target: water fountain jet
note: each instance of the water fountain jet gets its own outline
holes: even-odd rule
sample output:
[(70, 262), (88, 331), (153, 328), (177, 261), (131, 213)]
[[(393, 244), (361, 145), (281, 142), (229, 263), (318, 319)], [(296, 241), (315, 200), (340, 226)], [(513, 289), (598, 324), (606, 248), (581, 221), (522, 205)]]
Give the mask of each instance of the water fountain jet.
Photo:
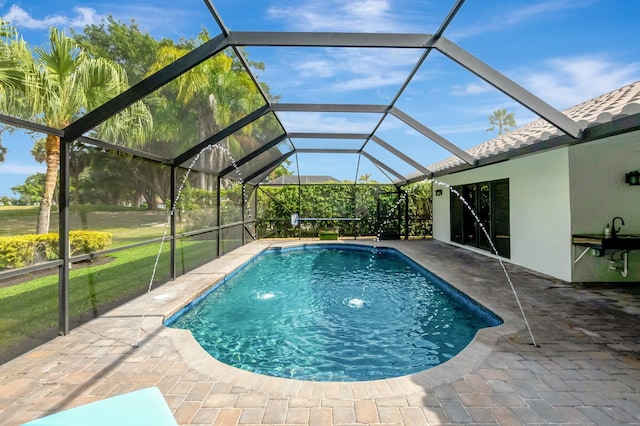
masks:
[[(155, 260), (146, 294), (144, 309), (140, 320), (136, 340), (136, 344), (132, 346), (135, 348), (139, 347), (142, 329), (142, 324), (146, 316), (146, 311), (148, 306), (148, 302), (162, 252), (171, 223), (175, 215), (175, 211), (181, 196), (182, 192), (191, 172), (196, 163), (204, 153), (213, 149), (220, 151), (228, 157), (237, 175), (242, 186), (242, 194), (245, 206), (248, 205), (248, 202), (241, 171), (230, 152), (226, 147), (217, 144), (205, 147), (195, 156), (189, 165), (181, 182), (176, 193), (176, 198), (172, 204), (170, 212), (168, 216), (163, 235), (160, 242), (160, 246)], [(249, 210), (249, 219), (252, 220), (251, 213)]]
[(507, 271), (503, 261), (486, 228), (479, 218), (474, 210), (460, 192), (448, 184), (432, 178), (433, 183), (446, 187), (450, 193), (458, 197), (462, 202), (465, 207), (471, 214), (489, 243), (491, 250), (496, 257), (505, 275), (517, 303), (531, 340), (530, 345), (537, 348), (541, 347), (535, 343), (535, 339), (533, 334), (523, 307), (520, 301), (510, 276)]

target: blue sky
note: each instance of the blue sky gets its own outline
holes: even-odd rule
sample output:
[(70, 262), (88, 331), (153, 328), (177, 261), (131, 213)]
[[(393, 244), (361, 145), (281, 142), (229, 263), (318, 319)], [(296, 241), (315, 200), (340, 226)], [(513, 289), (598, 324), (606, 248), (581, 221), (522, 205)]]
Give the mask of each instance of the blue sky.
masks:
[[(445, 33), (446, 37), (558, 109), (564, 109), (640, 79), (640, 3), (635, 0), (504, 0), (499, 2), (468, 0)], [(361, 103), (389, 104), (419, 57), (420, 52), (411, 50), (287, 48), (247, 48), (250, 59), (265, 62), (266, 70), (257, 73), (284, 102)], [(213, 2), (228, 28), (239, 31), (316, 31), (434, 33), (454, 1), (443, 0), (313, 0), (219, 0)], [(464, 150), (496, 136), (488, 131), (487, 117), (496, 109), (505, 108), (515, 113), (518, 126), (535, 120), (537, 116), (438, 53), (432, 52), (396, 105)], [(110, 14), (126, 23), (133, 18), (142, 29), (157, 37), (193, 37), (205, 26), (213, 36), (220, 31), (203, 2), (196, 0), (61, 1), (57, 0), (9, 0), (0, 3), (0, 15), (14, 24), (28, 42), (34, 45), (46, 43), (49, 26), (78, 31)], [(279, 115), (289, 131), (369, 132), (378, 120), (378, 116), (366, 114), (289, 113)], [(22, 183), (28, 175), (44, 169), (29, 154), (33, 142), (28, 137), (3, 135), (3, 145), (9, 149), (4, 163), (0, 163), (0, 195), (12, 195), (9, 187)], [(380, 128), (380, 136), (391, 145), (410, 152), (412, 157), (426, 166), (451, 155), (395, 119), (387, 119)], [(356, 173), (357, 156), (333, 155), (322, 158), (300, 155), (296, 165), (302, 174), (333, 175), (340, 179), (355, 179), (357, 174), (369, 173), (378, 180), (386, 180), (372, 164), (363, 159)], [(320, 146), (334, 145), (351, 146), (352, 141), (299, 141), (300, 144)], [(398, 161), (389, 161), (402, 174), (412, 169)], [(370, 147), (372, 155), (388, 155), (376, 147)]]

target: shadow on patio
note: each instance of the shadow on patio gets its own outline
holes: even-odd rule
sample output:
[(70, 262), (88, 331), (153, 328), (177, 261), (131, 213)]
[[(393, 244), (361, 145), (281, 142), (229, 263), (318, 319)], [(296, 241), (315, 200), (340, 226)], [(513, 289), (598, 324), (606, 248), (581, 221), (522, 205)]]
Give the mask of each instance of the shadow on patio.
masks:
[[(0, 424), (15, 425), (63, 409), (150, 386), (159, 387), (179, 424), (433, 424), (454, 423), (523, 424), (536, 423), (625, 424), (640, 422), (640, 295), (629, 287), (573, 285), (544, 277), (512, 265), (507, 266), (539, 348), (533, 347), (512, 292), (496, 260), (434, 241), (386, 241), (378, 244), (396, 247), (500, 315), (506, 321), (502, 332), (484, 334), (459, 357), (432, 370), (403, 379), (353, 383), (315, 383), (281, 379), (275, 380), (214, 364), (198, 350), (187, 333), (165, 329), (158, 320), (176, 309), (191, 296), (251, 256), (269, 245), (269, 241), (249, 244), (156, 290), (169, 298), (138, 298), (0, 367)], [(144, 330), (139, 348), (134, 348), (141, 323)]]

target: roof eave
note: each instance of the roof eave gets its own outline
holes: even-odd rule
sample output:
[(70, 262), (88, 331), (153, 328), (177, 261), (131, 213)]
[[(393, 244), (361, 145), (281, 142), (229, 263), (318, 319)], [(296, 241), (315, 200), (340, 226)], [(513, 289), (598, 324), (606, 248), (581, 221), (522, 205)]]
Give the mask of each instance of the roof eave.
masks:
[(482, 158), (478, 159), (475, 166), (466, 164), (462, 164), (434, 172), (432, 177), (439, 177), (470, 170), (475, 168), (487, 166), (510, 160), (519, 157), (553, 149), (581, 144), (639, 130), (640, 130), (640, 113), (637, 113), (604, 123), (594, 125), (583, 130), (583, 138), (577, 139), (565, 134), (559, 135), (543, 141), (513, 149), (509, 151), (495, 154)]

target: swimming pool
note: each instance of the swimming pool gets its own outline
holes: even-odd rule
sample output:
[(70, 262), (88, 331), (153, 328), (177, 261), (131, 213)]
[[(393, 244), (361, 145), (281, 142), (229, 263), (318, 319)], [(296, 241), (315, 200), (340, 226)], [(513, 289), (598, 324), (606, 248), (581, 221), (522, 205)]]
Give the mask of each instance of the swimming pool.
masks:
[(166, 321), (166, 325), (190, 330), (200, 345), (219, 361), (246, 370), (271, 376), (319, 381), (363, 381), (401, 376), (424, 370), (444, 362), (457, 354), (472, 340), (478, 329), (501, 324), (499, 318), (394, 249), (342, 244), (324, 244), (267, 250), (203, 296), (194, 301)]

